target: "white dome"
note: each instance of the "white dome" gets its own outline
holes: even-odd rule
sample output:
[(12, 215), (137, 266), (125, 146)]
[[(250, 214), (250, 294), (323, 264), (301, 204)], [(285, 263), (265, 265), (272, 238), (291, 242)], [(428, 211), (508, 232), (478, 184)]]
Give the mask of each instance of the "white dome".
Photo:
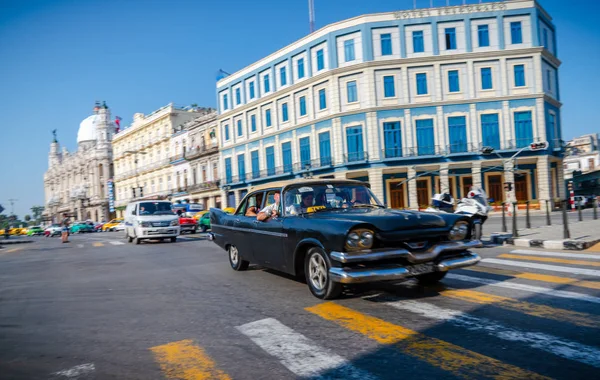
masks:
[(82, 121), (79, 128), (77, 138), (77, 144), (85, 141), (96, 141), (97, 137), (96, 130), (96, 124), (99, 119), (99, 115), (91, 115)]

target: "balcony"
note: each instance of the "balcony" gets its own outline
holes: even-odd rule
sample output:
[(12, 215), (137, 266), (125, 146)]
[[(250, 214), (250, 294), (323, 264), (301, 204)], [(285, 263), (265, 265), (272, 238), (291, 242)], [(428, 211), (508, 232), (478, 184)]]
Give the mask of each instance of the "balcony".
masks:
[(197, 146), (194, 148), (188, 149), (185, 154), (185, 158), (188, 160), (191, 160), (205, 156), (217, 153), (218, 151), (218, 145), (216, 144), (212, 144), (208, 146), (206, 145), (201, 145)]
[(207, 182), (196, 184), (189, 186), (188, 187), (188, 192), (192, 193), (198, 191), (205, 191), (218, 189), (220, 185), (220, 181), (207, 181)]
[(352, 152), (343, 155), (343, 163), (346, 165), (350, 165), (364, 163), (369, 160), (368, 159), (368, 152)]
[(170, 157), (170, 163), (172, 164), (178, 161), (185, 159), (185, 152), (183, 152), (176, 155)]

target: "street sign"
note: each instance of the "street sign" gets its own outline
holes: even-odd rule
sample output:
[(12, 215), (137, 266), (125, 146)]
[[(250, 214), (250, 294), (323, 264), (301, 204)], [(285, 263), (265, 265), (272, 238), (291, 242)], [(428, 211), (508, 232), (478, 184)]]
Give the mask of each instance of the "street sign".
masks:
[(115, 211), (114, 204), (114, 195), (113, 180), (108, 178), (107, 182), (109, 201), (109, 210), (110, 212), (114, 212)]

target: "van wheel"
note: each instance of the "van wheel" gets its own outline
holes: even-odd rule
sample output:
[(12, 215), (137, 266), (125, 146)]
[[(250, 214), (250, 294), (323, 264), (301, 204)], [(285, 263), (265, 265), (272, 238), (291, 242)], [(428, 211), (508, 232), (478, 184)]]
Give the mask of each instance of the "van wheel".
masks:
[(141, 243), (141, 239), (136, 237), (137, 238), (133, 238), (133, 242), (137, 245), (139, 245)]
[(175, 243), (177, 239), (177, 237), (171, 237), (170, 239), (171, 243)]

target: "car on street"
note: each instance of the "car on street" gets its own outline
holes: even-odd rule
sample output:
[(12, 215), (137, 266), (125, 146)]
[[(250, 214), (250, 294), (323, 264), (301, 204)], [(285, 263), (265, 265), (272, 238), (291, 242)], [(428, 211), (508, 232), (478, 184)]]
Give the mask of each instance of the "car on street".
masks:
[(116, 228), (118, 224), (123, 222), (123, 218), (115, 218), (102, 226), (102, 231), (116, 231), (115, 226)]
[[(477, 240), (470, 240), (472, 228), (470, 220), (463, 215), (388, 209), (376, 198), (367, 183), (349, 180), (304, 180), (252, 189), (239, 204), (233, 215), (214, 208), (209, 211), (212, 230), (207, 237), (228, 252), (230, 266), (236, 271), (245, 270), (251, 263), (305, 278), (311, 292), (316, 298), (331, 299), (340, 295), (344, 285), (382, 281), (399, 281), (414, 277), (423, 284), (439, 282), (451, 270), (475, 265), (481, 258), (469, 250), (483, 245)], [(256, 216), (245, 216), (248, 209), (255, 205), (260, 209), (267, 208), (267, 219), (260, 222)]]
[(199, 220), (198, 219), (198, 224), (200, 228), (201, 232), (205, 232), (211, 228), (210, 219), (210, 212), (208, 212), (201, 216)]
[(40, 236), (44, 234), (44, 229), (40, 226), (33, 226), (28, 228), (27, 233), (28, 236)]
[(47, 238), (48, 237), (60, 236), (62, 232), (62, 228), (60, 224), (52, 224), (52, 225), (48, 227), (44, 230), (44, 234)]
[(76, 222), (70, 226), (69, 232), (73, 234), (76, 233), (81, 233), (94, 232), (94, 230), (92, 226), (85, 222)]
[(166, 201), (145, 200), (141, 201), (136, 201), (128, 204), (125, 211), (125, 236), (129, 242), (134, 242), (139, 245), (142, 240), (158, 239), (163, 240), (169, 239), (172, 243), (176, 241), (177, 237), (180, 233), (179, 218), (173, 211), (171, 202)]
[(179, 216), (180, 232), (182, 234), (185, 232), (189, 233), (194, 234), (197, 232), (198, 227), (197, 220), (193, 217), (189, 217), (184, 213), (183, 213)]

